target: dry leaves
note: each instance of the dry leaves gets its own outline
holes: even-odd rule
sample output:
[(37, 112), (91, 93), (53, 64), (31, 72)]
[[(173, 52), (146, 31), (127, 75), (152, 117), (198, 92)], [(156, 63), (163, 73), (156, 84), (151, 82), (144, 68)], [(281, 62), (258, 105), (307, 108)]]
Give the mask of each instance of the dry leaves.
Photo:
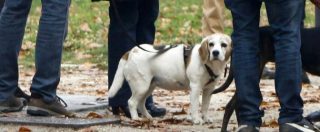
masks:
[(90, 28), (88, 23), (84, 23), (80, 25), (80, 29), (85, 32), (91, 32), (92, 31), (91, 28)]
[(273, 128), (278, 127), (278, 124), (277, 120), (274, 119), (268, 122), (264, 122), (262, 123), (262, 127), (269, 127)]
[(93, 119), (99, 118), (103, 118), (103, 116), (99, 114), (94, 112), (90, 112), (86, 117), (86, 118)]
[(18, 131), (19, 132), (31, 132), (32, 130), (30, 128), (23, 126), (21, 126)]

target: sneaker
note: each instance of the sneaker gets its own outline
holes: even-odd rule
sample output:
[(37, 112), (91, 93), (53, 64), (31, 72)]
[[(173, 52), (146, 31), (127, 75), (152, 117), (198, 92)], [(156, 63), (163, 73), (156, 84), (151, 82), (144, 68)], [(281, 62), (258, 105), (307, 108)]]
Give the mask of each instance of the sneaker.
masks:
[(259, 127), (252, 126), (248, 125), (240, 125), (236, 130), (236, 132), (259, 132)]
[(319, 129), (315, 127), (314, 126), (312, 123), (305, 119), (303, 119), (299, 122), (295, 123), (285, 123), (280, 125), (279, 127), (279, 131), (282, 132), (319, 132)]
[(34, 116), (59, 116), (63, 115), (69, 117), (73, 117), (74, 115), (74, 114), (66, 110), (67, 105), (61, 98), (57, 96), (55, 100), (53, 102), (49, 103), (44, 102), (41, 98), (33, 98), (31, 97), (30, 101), (29, 101), (27, 110), (27, 114)]
[(0, 103), (0, 112), (8, 113), (9, 112), (17, 112), (22, 111), (23, 107), (24, 107), (24, 103), (27, 101), (22, 98), (18, 98), (14, 96), (12, 96), (7, 99), (8, 100), (2, 101)]

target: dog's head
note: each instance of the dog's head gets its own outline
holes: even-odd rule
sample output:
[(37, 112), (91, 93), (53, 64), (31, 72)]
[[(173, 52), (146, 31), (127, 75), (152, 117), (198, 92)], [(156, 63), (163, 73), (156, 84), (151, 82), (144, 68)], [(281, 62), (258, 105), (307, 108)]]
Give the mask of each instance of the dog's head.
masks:
[(219, 33), (214, 33), (216, 34), (213, 34), (204, 38), (201, 43), (201, 48), (200, 46), (199, 52), (201, 59), (203, 63), (207, 63), (209, 61), (228, 61), (230, 57), (232, 48), (231, 39), (228, 35)]

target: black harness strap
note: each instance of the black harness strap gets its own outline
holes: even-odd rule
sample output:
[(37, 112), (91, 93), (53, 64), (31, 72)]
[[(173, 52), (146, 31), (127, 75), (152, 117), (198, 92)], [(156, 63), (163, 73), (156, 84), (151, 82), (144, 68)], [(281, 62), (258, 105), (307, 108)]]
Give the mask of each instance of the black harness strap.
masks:
[(190, 59), (192, 51), (194, 47), (193, 45), (184, 45), (184, 58), (185, 68), (186, 68), (188, 64), (187, 64), (189, 59)]
[(209, 74), (210, 78), (208, 82), (205, 84), (208, 85), (214, 81), (216, 81), (214, 80), (218, 78), (218, 75), (214, 74), (214, 73), (210, 68), (209, 66), (205, 64), (205, 67), (207, 71)]

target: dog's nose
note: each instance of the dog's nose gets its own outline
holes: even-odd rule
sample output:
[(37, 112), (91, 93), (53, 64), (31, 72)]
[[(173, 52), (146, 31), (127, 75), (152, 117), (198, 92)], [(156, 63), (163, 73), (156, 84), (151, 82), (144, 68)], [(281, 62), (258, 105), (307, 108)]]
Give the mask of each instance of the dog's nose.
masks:
[(219, 51), (216, 50), (212, 52), (213, 56), (218, 56), (219, 55)]

